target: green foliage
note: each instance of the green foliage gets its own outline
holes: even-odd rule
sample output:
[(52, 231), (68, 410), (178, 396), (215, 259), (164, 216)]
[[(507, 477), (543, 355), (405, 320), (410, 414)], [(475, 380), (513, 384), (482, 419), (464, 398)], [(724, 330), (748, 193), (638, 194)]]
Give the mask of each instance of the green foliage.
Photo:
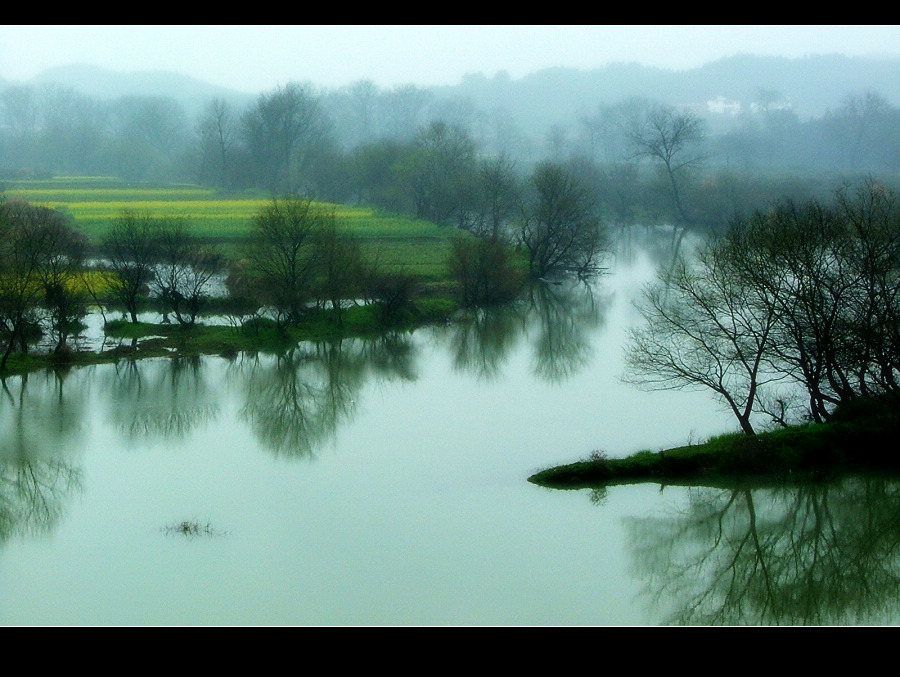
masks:
[(492, 237), (479, 237), (471, 236), (466, 233), (458, 233), (451, 241), (449, 268), (457, 286), (457, 292), (460, 303), (463, 307), (475, 307), (509, 302), (518, 296), (522, 289), (525, 280), (514, 263), (512, 248), (505, 243)]
[[(62, 177), (58, 179), (38, 182), (13, 181), (7, 184), (5, 194), (10, 198), (26, 199), (31, 203), (62, 211), (71, 216), (74, 227), (85, 235), (92, 244), (99, 245), (123, 213), (146, 215), (154, 219), (179, 219), (189, 225), (191, 234), (207, 243), (218, 245), (223, 252), (237, 258), (243, 245), (252, 234), (254, 218), (272, 202), (271, 198), (253, 193), (232, 194), (194, 186), (130, 186), (119, 181), (96, 179), (82, 181), (74, 177)], [(377, 256), (382, 265), (389, 267), (402, 266), (423, 279), (446, 279), (446, 257), (452, 232), (429, 221), (378, 209), (326, 203), (317, 203), (323, 210), (332, 211), (342, 230), (359, 241), (365, 256)]]

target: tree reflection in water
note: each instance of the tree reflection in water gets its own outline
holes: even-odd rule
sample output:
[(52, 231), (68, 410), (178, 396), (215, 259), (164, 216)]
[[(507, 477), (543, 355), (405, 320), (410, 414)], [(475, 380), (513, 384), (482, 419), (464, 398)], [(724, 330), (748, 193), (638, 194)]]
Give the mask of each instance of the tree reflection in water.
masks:
[[(71, 495), (83, 489), (81, 470), (70, 465), (61, 452), (72, 438), (77, 438), (83, 414), (81, 403), (86, 401), (82, 393), (69, 394), (64, 386), (67, 373), (60, 371), (2, 380), (2, 396), (0, 400), (0, 544), (15, 536), (46, 534), (51, 532), (61, 519)], [(42, 381), (34, 390), (29, 389), (29, 379), (52, 380), (52, 388)]]
[(389, 334), (373, 340), (360, 339), (302, 344), (277, 357), (261, 356), (244, 362), (238, 368), (246, 394), (246, 403), (240, 411), (241, 419), (248, 421), (261, 443), (275, 454), (298, 458), (312, 457), (317, 447), (325, 440), (333, 436), (341, 424), (353, 418), (360, 389), (370, 378), (414, 380), (413, 349), (408, 337), (398, 334)]
[(526, 295), (515, 303), (473, 310), (468, 316), (451, 327), (451, 346), (456, 370), (471, 373), (484, 380), (490, 380), (499, 376), (506, 361), (521, 339), (531, 338), (533, 349), (533, 372), (536, 377), (552, 382), (562, 382), (588, 364), (592, 356), (591, 333), (602, 326), (608, 304), (597, 299), (591, 285), (581, 282), (570, 282), (559, 284), (537, 282), (530, 286)]
[(198, 425), (214, 421), (219, 414), (218, 393), (207, 381), (205, 359), (201, 355), (150, 360), (122, 360), (111, 370), (103, 370), (106, 380), (105, 386), (112, 395), (108, 399), (112, 420), (133, 441), (156, 438), (167, 439), (182, 439)]
[(472, 374), (484, 381), (493, 380), (501, 374), (504, 365), (523, 332), (522, 309), (520, 305), (509, 304), (504, 306), (476, 309), (451, 327), (450, 346), (453, 356), (453, 368), (457, 371)]
[(630, 518), (627, 524), (635, 569), (656, 601), (672, 603), (675, 610), (665, 622), (683, 625), (792, 625), (879, 624), (896, 622), (900, 605), (900, 480), (860, 477), (842, 481), (769, 489), (722, 490), (709, 488), (690, 488), (688, 506), (682, 513), (665, 517)]

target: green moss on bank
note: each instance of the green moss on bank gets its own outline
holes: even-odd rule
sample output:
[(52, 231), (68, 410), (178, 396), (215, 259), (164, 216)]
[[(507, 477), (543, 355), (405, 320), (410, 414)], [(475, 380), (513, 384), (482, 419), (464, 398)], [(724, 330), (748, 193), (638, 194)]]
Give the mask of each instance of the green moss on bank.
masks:
[(0, 371), (0, 377), (25, 373), (41, 369), (113, 362), (123, 358), (134, 359), (167, 356), (202, 355), (233, 356), (245, 351), (279, 353), (303, 341), (321, 341), (355, 338), (375, 337), (390, 331), (407, 331), (423, 325), (447, 322), (460, 306), (450, 298), (430, 297), (418, 300), (410, 306), (387, 317), (378, 304), (354, 306), (343, 310), (339, 316), (334, 310), (312, 310), (299, 325), (280, 328), (269, 319), (253, 319), (231, 325), (206, 325), (200, 318), (194, 325), (184, 326), (177, 323), (160, 324), (113, 319), (105, 327), (106, 345), (99, 351), (66, 351), (62, 353), (35, 352), (10, 354), (5, 370)]
[(823, 424), (813, 424), (781, 429), (753, 436), (737, 433), (719, 436), (704, 443), (657, 451), (642, 451), (622, 459), (596, 458), (546, 469), (527, 478), (534, 484), (555, 489), (576, 489), (646, 482), (716, 486), (729, 486), (833, 478), (861, 472), (900, 472), (900, 454), (896, 450), (896, 440), (900, 430), (900, 400), (894, 395), (862, 400), (835, 413), (834, 420)]

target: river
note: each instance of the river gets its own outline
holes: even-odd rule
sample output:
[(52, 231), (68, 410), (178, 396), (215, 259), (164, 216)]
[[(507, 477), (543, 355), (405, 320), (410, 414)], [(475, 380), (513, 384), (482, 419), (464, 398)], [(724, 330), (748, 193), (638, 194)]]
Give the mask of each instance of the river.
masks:
[(897, 622), (898, 485), (888, 480), (854, 480), (835, 485), (737, 492), (643, 484), (601, 490), (557, 491), (531, 485), (526, 478), (546, 467), (585, 458), (597, 449), (612, 457), (694, 441), (737, 428), (727, 412), (706, 392), (644, 392), (621, 382), (626, 331), (638, 318), (632, 303), (667, 254), (670, 240), (642, 231), (618, 246), (607, 273), (590, 287), (550, 284), (513, 309), (478, 314), (467, 322), (363, 341), (300, 345), (288, 354), (130, 361), (4, 379), (0, 400), (0, 620), (4, 625), (430, 625), (889, 624)]

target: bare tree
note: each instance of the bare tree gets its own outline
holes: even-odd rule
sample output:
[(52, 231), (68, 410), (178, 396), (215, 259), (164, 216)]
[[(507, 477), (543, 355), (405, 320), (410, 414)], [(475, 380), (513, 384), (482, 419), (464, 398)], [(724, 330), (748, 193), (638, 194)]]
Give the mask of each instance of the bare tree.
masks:
[(451, 273), (457, 284), (457, 292), (461, 304), (465, 307), (476, 307), (507, 302), (513, 299), (521, 288), (522, 276), (512, 257), (512, 250), (503, 240), (489, 236), (480, 237), (461, 232), (452, 237), (448, 265)]
[(328, 214), (308, 200), (292, 198), (283, 200), (273, 200), (272, 204), (261, 210), (254, 219), (252, 242), (246, 256), (249, 285), (258, 298), (275, 313), (277, 323), (282, 328), (299, 321), (307, 311), (308, 304), (313, 298), (313, 288), (318, 262), (316, 256), (315, 238), (323, 220), (328, 219)]
[(671, 188), (673, 201), (678, 218), (685, 224), (691, 224), (691, 219), (685, 209), (682, 199), (682, 184), (686, 170), (699, 165), (703, 158), (702, 154), (695, 150), (695, 145), (704, 138), (703, 123), (699, 117), (690, 112), (679, 112), (672, 107), (657, 104), (650, 106), (643, 116), (633, 118), (628, 134), (633, 150), (633, 157), (643, 157), (662, 163)]
[(149, 214), (140, 214), (127, 210), (114, 220), (110, 229), (103, 240), (102, 250), (115, 275), (112, 291), (116, 298), (122, 303), (132, 322), (137, 324), (140, 298), (147, 292), (148, 285), (154, 278), (154, 244), (157, 233), (158, 225)]
[(198, 123), (197, 130), (199, 161), (199, 178), (201, 182), (212, 181), (219, 187), (225, 189), (229, 184), (233, 151), (237, 136), (237, 121), (230, 105), (224, 99), (214, 98), (208, 105), (204, 114)]
[(87, 292), (79, 283), (85, 263), (86, 242), (84, 236), (79, 232), (58, 212), (44, 212), (40, 225), (40, 233), (34, 235), (43, 243), (38, 270), (38, 279), (43, 291), (42, 303), (50, 329), (55, 335), (54, 353), (58, 355), (67, 351), (67, 341), (86, 312), (85, 303)]
[(727, 244), (713, 243), (699, 251), (695, 262), (680, 254), (672, 266), (661, 269), (659, 281), (646, 287), (640, 308), (645, 323), (631, 330), (626, 355), (627, 370), (625, 380), (647, 390), (665, 390), (687, 388), (709, 389), (722, 399), (736, 417), (744, 433), (755, 434), (752, 418), (760, 387), (783, 376), (768, 369), (767, 358), (777, 317), (775, 304), (768, 298), (755, 296), (757, 290), (738, 274), (731, 262)]
[(120, 175), (129, 180), (151, 180), (170, 179), (176, 173), (189, 137), (189, 128), (185, 111), (179, 102), (168, 97), (127, 96), (115, 100), (108, 108), (111, 131), (116, 140), (111, 149), (116, 168)]
[(152, 291), (175, 315), (177, 321), (183, 325), (193, 325), (204, 301), (209, 295), (211, 280), (218, 268), (218, 255), (191, 233), (182, 219), (167, 219), (159, 222), (154, 240), (154, 275), (151, 285)]
[[(899, 392), (898, 325), (900, 306), (900, 215), (892, 195), (876, 184), (867, 182), (855, 192), (839, 191), (834, 207), (814, 200), (799, 204), (787, 199), (749, 216), (736, 218), (725, 233), (706, 244), (691, 261), (682, 257), (645, 293), (644, 325), (632, 331), (628, 354), (629, 381), (650, 389), (695, 386), (711, 389), (729, 405), (746, 433), (754, 432), (750, 418), (754, 410), (770, 414), (778, 422), (785, 423), (785, 409), (770, 409), (760, 399), (764, 386), (777, 381), (808, 397), (807, 417), (818, 423), (831, 419), (836, 409), (859, 397)], [(789, 402), (777, 395), (771, 402)]]
[(758, 293), (771, 297), (776, 305), (777, 323), (770, 348), (772, 362), (785, 374), (808, 391), (810, 401), (810, 414), (817, 422), (829, 417), (830, 408), (854, 397), (853, 368), (849, 360), (851, 335), (846, 326), (847, 313), (858, 278), (849, 266), (847, 230), (834, 211), (814, 201), (800, 204), (785, 200), (746, 218), (737, 219), (731, 229), (733, 259), (740, 262), (742, 278)]
[(309, 86), (292, 83), (271, 92), (262, 94), (254, 105), (241, 118), (241, 136), (257, 178), (265, 188), (275, 193), (303, 194), (306, 184), (310, 178), (307, 174), (310, 152), (329, 135), (328, 121), (319, 100)]
[(527, 253), (530, 273), (533, 278), (560, 277), (570, 275), (589, 277), (601, 271), (599, 259), (605, 246), (604, 237), (594, 195), (580, 177), (568, 168), (556, 163), (541, 163), (531, 176), (530, 192), (523, 204), (520, 240)]
[(840, 107), (833, 111), (829, 110), (823, 119), (832, 130), (840, 146), (841, 155), (847, 168), (854, 170), (865, 164), (865, 160), (874, 152), (880, 136), (878, 127), (886, 121), (891, 107), (885, 98), (876, 92), (868, 91), (862, 94), (849, 94), (845, 96)]
[(343, 310), (345, 302), (356, 299), (360, 294), (365, 264), (359, 242), (348, 233), (340, 228), (333, 210), (328, 213), (323, 213), (315, 234), (316, 262), (315, 289), (320, 303), (327, 303), (336, 315), (339, 326), (343, 326)]
[(394, 88), (384, 94), (382, 101), (384, 116), (385, 136), (391, 140), (411, 141), (425, 120), (425, 112), (428, 105), (432, 102), (434, 95), (430, 90), (412, 85), (402, 85)]
[(471, 136), (464, 128), (440, 122), (433, 122), (419, 132), (415, 140), (416, 153), (408, 167), (408, 175), (418, 218), (431, 220), (442, 225), (452, 224), (463, 227), (470, 225), (474, 210), (473, 200), (476, 171), (476, 145)]
[(838, 212), (854, 239), (854, 246), (848, 250), (850, 269), (855, 271), (860, 282), (853, 296), (853, 310), (851, 316), (852, 338), (849, 344), (856, 352), (855, 363), (866, 367), (865, 381), (869, 381), (874, 389), (880, 391), (900, 391), (898, 380), (900, 372), (900, 206), (895, 195), (870, 178), (852, 190), (848, 186), (838, 191), (836, 201)]
[(479, 165), (477, 184), (480, 207), (471, 227), (475, 234), (489, 237), (495, 240), (504, 240), (508, 238), (507, 230), (517, 213), (521, 198), (521, 188), (514, 161), (504, 152), (493, 157), (482, 160)]
[(40, 331), (40, 310), (49, 311), (51, 328), (57, 332), (57, 352), (64, 347), (67, 334), (78, 314), (77, 292), (73, 289), (74, 273), (82, 266), (83, 240), (69, 225), (62, 214), (54, 210), (22, 201), (10, 201), (0, 204), (0, 331), (4, 336), (6, 346), (0, 362), (0, 370), (5, 368), (9, 356), (17, 345), (22, 351), (27, 351), (29, 341)]

